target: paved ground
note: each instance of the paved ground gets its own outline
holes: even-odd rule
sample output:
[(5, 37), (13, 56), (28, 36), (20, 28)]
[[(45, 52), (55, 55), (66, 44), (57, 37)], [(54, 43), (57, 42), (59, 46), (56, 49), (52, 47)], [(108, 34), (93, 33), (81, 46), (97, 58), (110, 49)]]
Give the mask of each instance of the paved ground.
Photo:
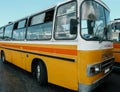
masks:
[[(26, 72), (11, 64), (7, 63), (8, 64), (2, 64), (0, 61), (0, 92), (75, 92), (58, 86), (51, 84), (46, 85), (48, 86), (43, 87), (39, 86), (39, 85), (36, 81), (32, 76), (32, 75), (27, 72)], [(120, 92), (120, 72), (113, 72), (109, 79), (104, 83), (93, 91), (94, 92)]]

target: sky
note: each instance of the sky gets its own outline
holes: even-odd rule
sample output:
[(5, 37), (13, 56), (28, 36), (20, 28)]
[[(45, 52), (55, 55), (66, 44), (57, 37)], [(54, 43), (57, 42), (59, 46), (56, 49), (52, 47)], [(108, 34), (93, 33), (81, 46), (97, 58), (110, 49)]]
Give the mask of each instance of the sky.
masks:
[[(8, 23), (9, 22), (15, 21), (19, 19), (23, 18), (27, 16), (40, 11), (50, 7), (54, 5), (55, 5), (60, 2), (64, 1), (66, 0), (1, 0), (0, 5), (0, 26), (2, 26)], [(111, 20), (115, 19), (116, 18), (120, 18), (120, 0), (103, 0), (101, 1), (105, 2), (110, 9), (111, 11)]]

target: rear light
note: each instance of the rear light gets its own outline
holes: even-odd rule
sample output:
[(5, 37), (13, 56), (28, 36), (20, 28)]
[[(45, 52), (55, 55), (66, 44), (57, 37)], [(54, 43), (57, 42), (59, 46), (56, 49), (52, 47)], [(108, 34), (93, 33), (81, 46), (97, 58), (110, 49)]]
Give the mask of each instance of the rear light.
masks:
[(90, 65), (87, 67), (87, 75), (90, 76), (97, 74), (100, 72), (101, 72), (101, 62), (100, 64)]

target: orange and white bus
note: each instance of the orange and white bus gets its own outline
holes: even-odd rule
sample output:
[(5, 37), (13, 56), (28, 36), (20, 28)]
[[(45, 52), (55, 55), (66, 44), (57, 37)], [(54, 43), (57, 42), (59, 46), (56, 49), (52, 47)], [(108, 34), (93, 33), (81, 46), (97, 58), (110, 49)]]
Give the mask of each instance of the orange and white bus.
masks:
[(111, 66), (112, 68), (114, 57), (113, 59), (112, 51), (113, 45), (111, 41), (111, 32), (113, 31), (108, 29), (107, 25), (109, 22), (109, 8), (100, 0), (67, 0), (52, 7), (37, 13), (31, 15), (4, 26), (0, 27), (0, 39), (1, 37), (0, 46), (1, 57), (3, 64), (7, 61), (33, 74), (41, 85), (45, 85), (47, 82), (51, 83), (67, 88), (81, 92), (89, 92), (95, 88), (103, 82), (109, 75), (111, 71)]
[(115, 65), (114, 63), (115, 67), (113, 68), (118, 69), (120, 68), (120, 19), (118, 18), (119, 19), (114, 19), (111, 23), (112, 29), (112, 33), (113, 45), (114, 49), (113, 50), (113, 54), (115, 58)]

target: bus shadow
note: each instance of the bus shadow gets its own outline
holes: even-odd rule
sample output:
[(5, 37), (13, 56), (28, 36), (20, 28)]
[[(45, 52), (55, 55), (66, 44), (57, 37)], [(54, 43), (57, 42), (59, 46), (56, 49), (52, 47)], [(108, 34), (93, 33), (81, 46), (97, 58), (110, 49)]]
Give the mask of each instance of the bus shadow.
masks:
[[(28, 72), (23, 70), (20, 68), (8, 62), (5, 64), (1, 63), (1, 60), (0, 63), (0, 80), (1, 78), (0, 83), (0, 85), (2, 85), (0, 88), (0, 92), (75, 92), (75, 91), (64, 88), (53, 84), (49, 83), (45, 86), (40, 86), (38, 82), (34, 78), (31, 73)], [(5, 89), (6, 88), (8, 89)]]

